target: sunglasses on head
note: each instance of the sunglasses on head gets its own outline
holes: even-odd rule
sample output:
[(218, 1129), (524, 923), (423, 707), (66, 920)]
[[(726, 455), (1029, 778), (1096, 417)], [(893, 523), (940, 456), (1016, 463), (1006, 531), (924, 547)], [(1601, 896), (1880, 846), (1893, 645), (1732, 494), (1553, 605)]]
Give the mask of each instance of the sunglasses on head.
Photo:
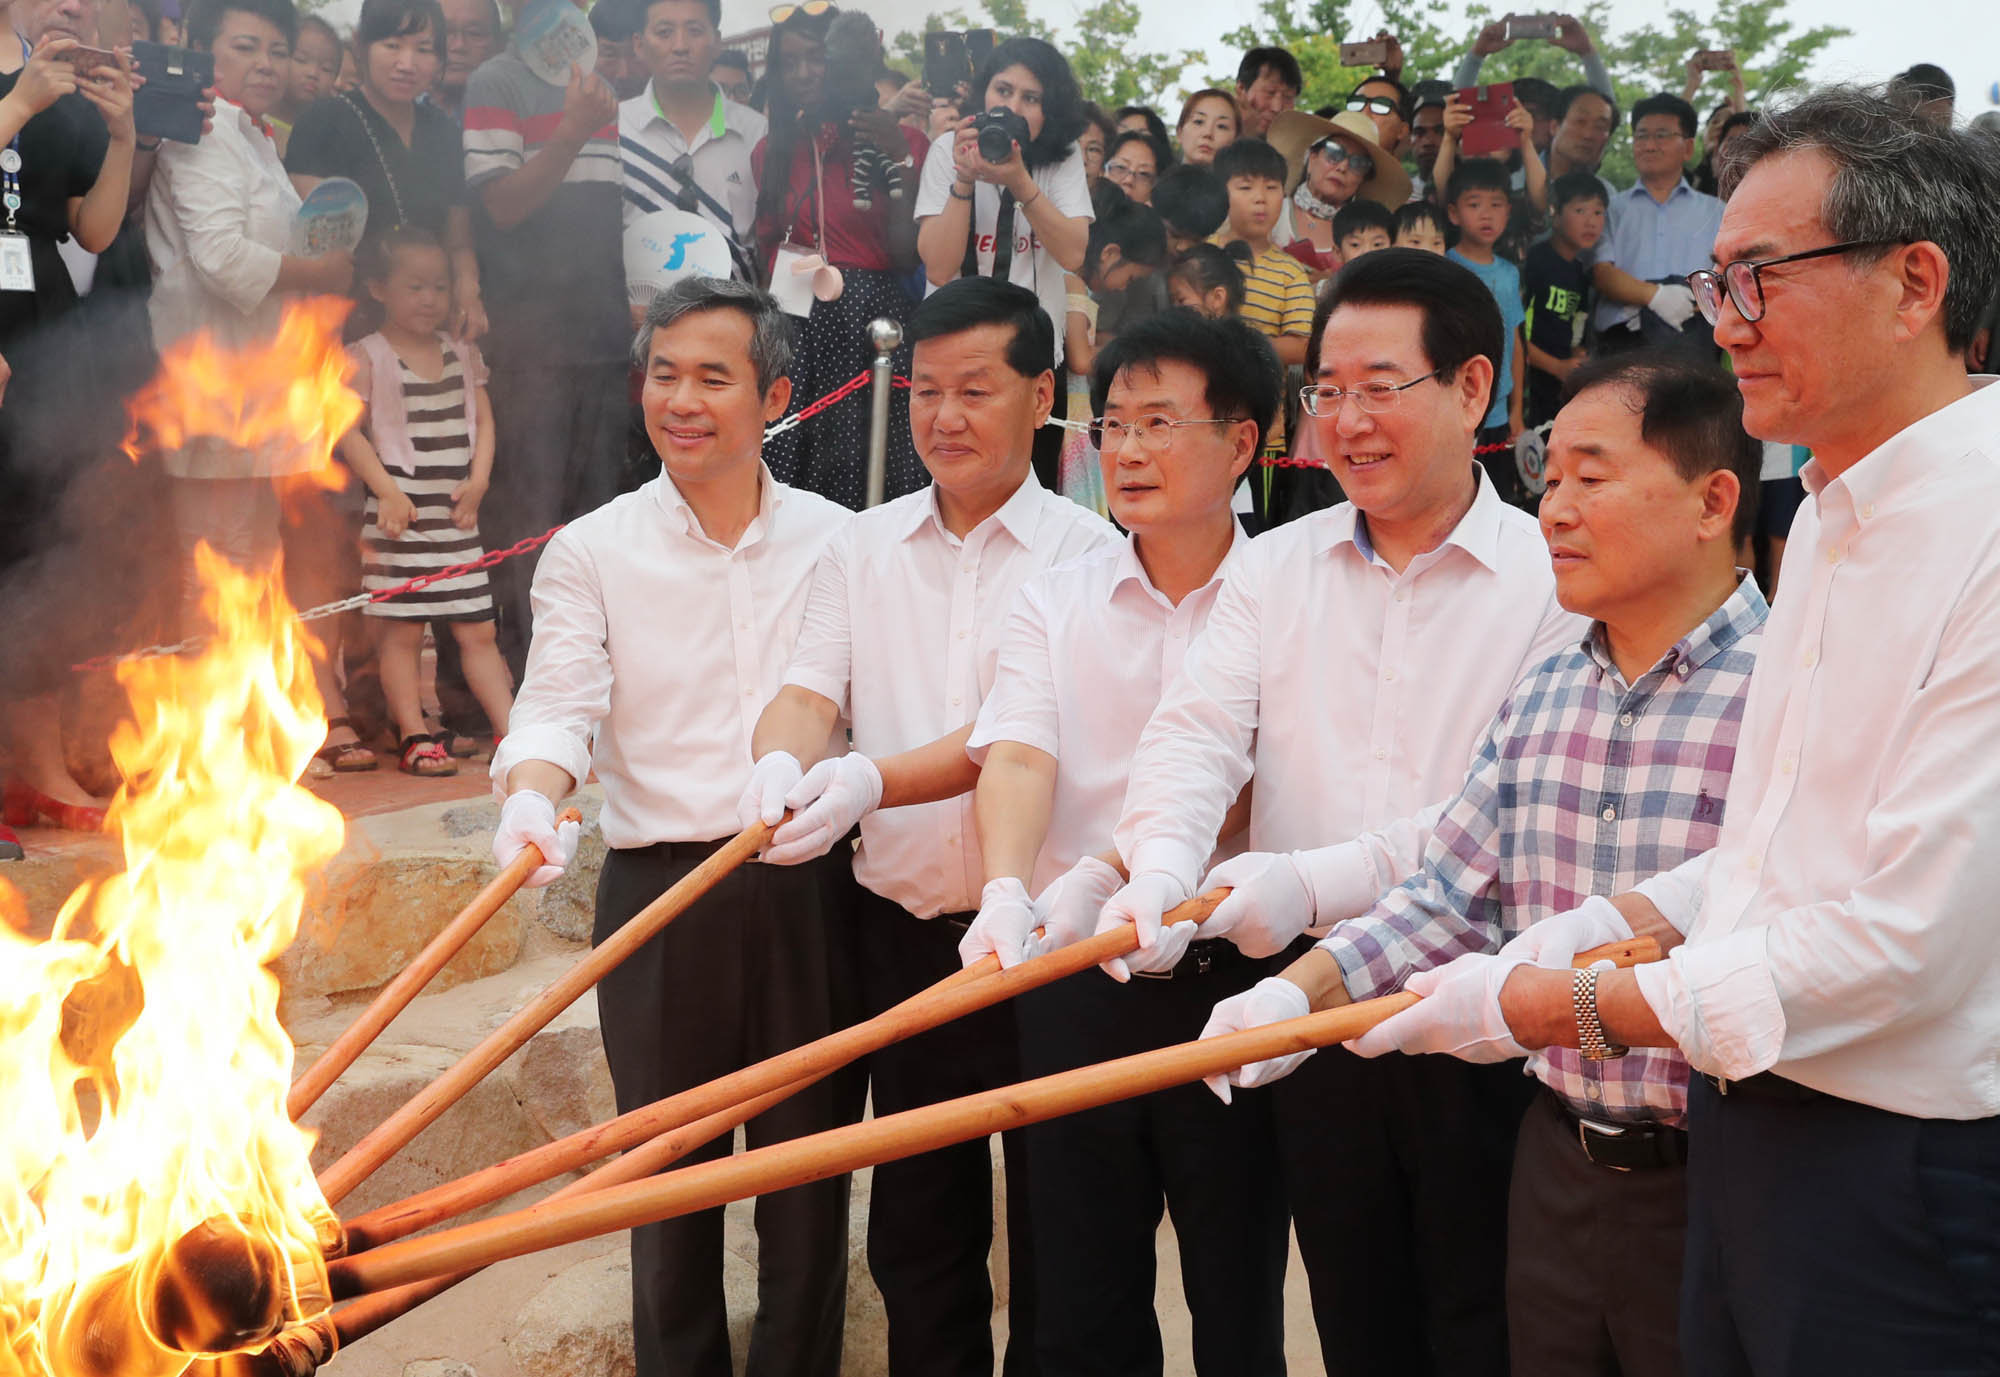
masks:
[(834, 0), (803, 0), (803, 3), (789, 3), (773, 6), (769, 11), (769, 19), (774, 26), (784, 24), (797, 14), (809, 18), (819, 18), (835, 9)]
[(1385, 97), (1368, 97), (1356, 95), (1349, 98), (1345, 107), (1348, 111), (1363, 112), (1378, 115), (1387, 115), (1395, 113), (1399, 109), (1396, 99)]

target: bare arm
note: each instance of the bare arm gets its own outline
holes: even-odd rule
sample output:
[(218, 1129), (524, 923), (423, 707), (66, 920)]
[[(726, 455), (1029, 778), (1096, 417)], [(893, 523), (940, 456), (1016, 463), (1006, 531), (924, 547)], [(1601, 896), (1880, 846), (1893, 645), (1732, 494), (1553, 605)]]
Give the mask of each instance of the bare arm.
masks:
[(507, 776), (507, 789), (509, 794), (529, 790), (540, 793), (558, 804), (575, 789), (575, 781), (566, 771), (548, 761), (526, 760), (510, 769)]
[(617, 99), (609, 86), (594, 73), (585, 74), (580, 66), (573, 66), (561, 118), (552, 138), (518, 167), (483, 184), (478, 191), (487, 213), (501, 229), (513, 228), (540, 210), (563, 181), (571, 164), (596, 132), (617, 118)]
[(482, 298), (478, 261), (475, 250), (469, 210), (462, 204), (449, 208), (444, 239), (451, 266), (456, 332), (466, 340), (475, 340), (485, 334), (488, 326)]
[(839, 706), (831, 699), (798, 685), (786, 684), (761, 713), (753, 733), (751, 749), (753, 759), (759, 759), (773, 751), (784, 751), (798, 760), (802, 768), (809, 768), (821, 758), (839, 717)]
[(882, 808), (899, 807), (951, 799), (973, 790), (980, 777), (980, 767), (965, 754), (974, 724), (970, 724), (917, 748), (874, 760), (883, 780)]
[(1638, 279), (1612, 263), (1597, 263), (1592, 268), (1592, 283), (1602, 295), (1617, 303), (1642, 307), (1648, 305), (1659, 289), (1658, 285)]
[(1030, 885), (1038, 855), (1046, 838), (1054, 796), (1057, 760), (1047, 753), (1019, 742), (1001, 741), (991, 745), (975, 793), (975, 817), (987, 881), (1010, 877)]
[(953, 182), (944, 209), (923, 219), (917, 230), (916, 248), (930, 284), (936, 286), (955, 280), (962, 268), (965, 246), (971, 223), (973, 184), (962, 176)]
[(1304, 365), (1309, 337), (1304, 335), (1284, 334), (1272, 338), (1271, 342), (1278, 359), (1282, 365)]

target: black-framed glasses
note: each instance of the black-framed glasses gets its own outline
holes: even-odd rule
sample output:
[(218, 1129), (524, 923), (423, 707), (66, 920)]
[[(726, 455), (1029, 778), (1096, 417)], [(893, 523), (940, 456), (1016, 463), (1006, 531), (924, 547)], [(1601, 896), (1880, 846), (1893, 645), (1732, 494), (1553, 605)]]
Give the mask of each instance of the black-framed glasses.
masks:
[(1366, 112), (1375, 115), (1387, 115), (1397, 113), (1400, 104), (1393, 98), (1383, 97), (1368, 97), (1356, 95), (1348, 99), (1345, 107), (1347, 111)]
[(1123, 444), (1128, 437), (1134, 438), (1142, 448), (1157, 450), (1166, 444), (1174, 431), (1182, 427), (1210, 425), (1235, 425), (1249, 418), (1223, 417), (1187, 419), (1173, 419), (1161, 413), (1147, 413), (1129, 421), (1100, 417), (1088, 421), (1088, 432), (1092, 444), (1100, 451), (1107, 451)]
[(1723, 265), (1719, 270), (1703, 269), (1688, 274), (1686, 280), (1704, 319), (1712, 326), (1718, 324), (1725, 293), (1745, 323), (1757, 323), (1767, 310), (1760, 276), (1764, 269), (1783, 264), (1841, 255), (1858, 250), (1897, 246), (1911, 242), (1906, 240), (1881, 240), (1877, 241), (1847, 241), (1787, 255), (1755, 260), (1735, 260)]
[(1374, 162), (1370, 154), (1354, 149), (1329, 136), (1316, 145), (1312, 151), (1323, 154), (1332, 168), (1345, 163), (1355, 170), (1364, 181), (1373, 176)]
[(1380, 414), (1394, 406), (1403, 392), (1437, 376), (1437, 369), (1402, 384), (1379, 381), (1367, 382), (1345, 389), (1329, 384), (1313, 384), (1300, 388), (1299, 397), (1306, 413), (1317, 418), (1337, 417), (1346, 398), (1353, 398), (1361, 411), (1368, 414)]

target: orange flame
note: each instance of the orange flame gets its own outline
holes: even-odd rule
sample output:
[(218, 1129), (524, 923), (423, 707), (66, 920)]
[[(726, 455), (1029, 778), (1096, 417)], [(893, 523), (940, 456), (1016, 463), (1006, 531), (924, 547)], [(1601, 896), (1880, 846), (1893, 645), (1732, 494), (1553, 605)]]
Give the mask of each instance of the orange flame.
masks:
[[(315, 648), (285, 601), (276, 570), (245, 575), (205, 548), (196, 553), (212, 635), (200, 656), (137, 660), (118, 671), (135, 713), (110, 742), (124, 782), (108, 812), (125, 860), (121, 874), (79, 888), (63, 906), (50, 939), (37, 942), (0, 925), (0, 1377), (174, 1377), (194, 1354), (255, 1346), (276, 1323), (299, 1321), (326, 1308), (323, 1249), (338, 1228), (308, 1164), (312, 1137), (285, 1112), (294, 1050), (278, 1018), (279, 983), (268, 967), (295, 937), (308, 876), (340, 850), (344, 827), (338, 811), (296, 784), (326, 730), (309, 654)], [(199, 341), (165, 358), (134, 428), (165, 444), (198, 436), (327, 450), (359, 410), (343, 383), (335, 313), (311, 306), (292, 311), (269, 352), (221, 352)]]

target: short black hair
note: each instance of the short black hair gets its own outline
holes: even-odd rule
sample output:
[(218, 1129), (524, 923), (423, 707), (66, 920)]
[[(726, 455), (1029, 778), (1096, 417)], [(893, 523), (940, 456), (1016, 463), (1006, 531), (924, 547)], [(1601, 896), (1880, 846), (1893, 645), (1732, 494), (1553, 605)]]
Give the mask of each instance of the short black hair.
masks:
[(628, 41), (643, 30), (651, 0), (644, 4), (637, 0), (598, 0), (592, 6), (587, 16), (594, 32), (600, 41), (619, 43)]
[(1297, 59), (1285, 48), (1273, 46), (1260, 46), (1248, 49), (1239, 63), (1236, 76), (1236, 85), (1242, 89), (1249, 89), (1266, 69), (1273, 71), (1280, 81), (1296, 93), (1303, 89), (1303, 75)]
[(1352, 234), (1371, 228), (1379, 228), (1393, 240), (1396, 227), (1396, 216), (1394, 212), (1377, 202), (1356, 196), (1336, 212), (1331, 223), (1332, 236), (1336, 245)]
[(1455, 88), (1448, 82), (1435, 79), (1424, 79), (1412, 85), (1404, 105), (1403, 113), (1405, 120), (1413, 122), (1417, 111), (1433, 106), (1442, 109)]
[(1162, 173), (1153, 190), (1152, 206), (1175, 234), (1204, 240), (1218, 231), (1227, 218), (1228, 200), (1226, 187), (1210, 168), (1181, 163)]
[(911, 314), (904, 333), (911, 344), (961, 333), (991, 325), (1011, 326), (1014, 334), (1006, 355), (1007, 364), (1020, 375), (1033, 378), (1055, 367), (1055, 328), (1036, 294), (1023, 286), (982, 276), (956, 278), (924, 299)]
[(1554, 84), (1543, 79), (1529, 76), (1515, 77), (1512, 83), (1514, 96), (1523, 106), (1538, 117), (1552, 118), (1561, 100), (1561, 93)]
[(280, 30), (288, 46), (296, 41), (298, 22), (297, 12), (290, 0), (191, 0), (183, 13), (183, 39), (188, 48), (210, 50), (226, 14), (233, 11), (245, 13), (267, 20)]
[(1267, 179), (1283, 185), (1288, 181), (1290, 171), (1283, 155), (1262, 139), (1240, 138), (1215, 153), (1210, 168), (1226, 189), (1228, 182), (1235, 177), (1244, 176)]
[(1562, 391), (1564, 404), (1589, 391), (1612, 387), (1626, 392), (1636, 401), (1643, 441), (1667, 458), (1683, 481), (1692, 482), (1725, 468), (1737, 476), (1741, 493), (1732, 522), (1732, 537), (1738, 545), (1754, 531), (1763, 449), (1742, 427), (1743, 403), (1734, 376), (1720, 366), (1686, 350), (1654, 347), (1593, 358), (1576, 369)]
[(1246, 288), (1242, 269), (1234, 257), (1223, 247), (1204, 241), (1194, 245), (1174, 260), (1168, 272), (1169, 280), (1184, 280), (1203, 295), (1217, 288), (1224, 289), (1229, 314), (1240, 312)]
[(396, 251), (406, 248), (434, 249), (441, 253), (447, 252), (442, 239), (434, 232), (417, 226), (399, 225), (365, 239), (358, 256), (357, 275), (363, 283), (385, 282), (394, 272)]
[(1137, 115), (1144, 119), (1147, 131), (1153, 134), (1164, 143), (1169, 140), (1169, 132), (1162, 116), (1150, 106), (1135, 104), (1129, 104), (1118, 108), (1112, 118), (1114, 126), (1131, 116)]
[(1558, 120), (1566, 119), (1568, 113), (1577, 100), (1589, 96), (1605, 102), (1610, 108), (1613, 126), (1617, 125), (1619, 112), (1615, 99), (1588, 83), (1579, 83), (1564, 88), (1559, 92), (1555, 115)]
[(353, 44), (357, 60), (365, 76), (368, 49), (375, 43), (391, 38), (418, 34), (427, 29), (432, 33), (435, 50), (441, 63), (446, 45), (446, 24), (438, 0), (364, 0), (355, 27)]
[(1892, 95), (1903, 94), (1919, 103), (1931, 100), (1955, 98), (1955, 83), (1944, 69), (1933, 63), (1917, 63), (1897, 74), (1889, 83)]
[(1646, 97), (1636, 102), (1631, 111), (1631, 125), (1635, 131), (1642, 118), (1663, 115), (1675, 118), (1679, 122), (1684, 138), (1695, 138), (1699, 125), (1698, 114), (1689, 102), (1679, 96), (1663, 92)]
[(1163, 173), (1172, 165), (1173, 159), (1170, 146), (1166, 140), (1144, 130), (1128, 130), (1117, 134), (1107, 146), (1105, 156), (1107, 163), (1116, 155), (1118, 150), (1127, 143), (1139, 143), (1149, 148), (1154, 156), (1156, 173)]
[(747, 77), (751, 70), (750, 60), (747, 54), (737, 49), (725, 49), (717, 54), (713, 65), (732, 67), (743, 72)]
[(1149, 207), (1130, 200), (1106, 180), (1099, 188), (1109, 186), (1113, 194), (1095, 203), (1097, 214), (1090, 227), (1082, 275), (1087, 282), (1096, 275), (1103, 249), (1108, 245), (1118, 246), (1122, 260), (1154, 268), (1164, 267), (1167, 259), (1166, 230), (1158, 214)]
[(1268, 337), (1236, 316), (1209, 318), (1187, 308), (1172, 308), (1127, 326), (1097, 355), (1090, 386), (1092, 414), (1102, 414), (1112, 382), (1122, 370), (1157, 372), (1162, 364), (1181, 363), (1200, 371), (1206, 379), (1205, 400), (1216, 418), (1248, 418), (1257, 425), (1256, 450), (1260, 452), (1280, 409), (1283, 373)]
[(1342, 306), (1415, 306), (1422, 316), (1421, 348), (1441, 382), (1451, 382), (1466, 363), (1482, 354), (1490, 360), (1497, 380), (1505, 350), (1505, 335), (1497, 301), (1471, 270), (1445, 256), (1411, 248), (1392, 248), (1367, 254), (1344, 266), (1330, 281), (1317, 310), (1308, 342), (1305, 366), (1308, 381), (1316, 375), (1327, 321)]
[(1446, 187), (1445, 204), (1454, 205), (1462, 195), (1475, 191), (1491, 190), (1511, 195), (1510, 175), (1505, 165), (1495, 159), (1474, 157), (1461, 160), (1454, 169)]
[(1548, 198), (1551, 213), (1557, 212), (1571, 202), (1581, 199), (1594, 199), (1608, 207), (1609, 195), (1595, 174), (1581, 171), (1572, 171), (1556, 178), (1549, 188)]
[(1427, 200), (1409, 201), (1396, 210), (1394, 217), (1397, 235), (1422, 224), (1428, 224), (1441, 235), (1445, 234), (1448, 227), (1446, 217), (1439, 207)]
[(1377, 72), (1360, 79), (1350, 91), (1347, 98), (1352, 99), (1364, 86), (1385, 84), (1393, 87), (1397, 94), (1398, 113), (1409, 104), (1409, 91), (1399, 79), (1381, 72)]
[[(633, 7), (636, 22), (633, 32), (638, 33), (645, 29), (652, 6), (666, 0), (637, 0)], [(721, 0), (704, 0), (711, 24), (719, 28), (721, 24)]]

